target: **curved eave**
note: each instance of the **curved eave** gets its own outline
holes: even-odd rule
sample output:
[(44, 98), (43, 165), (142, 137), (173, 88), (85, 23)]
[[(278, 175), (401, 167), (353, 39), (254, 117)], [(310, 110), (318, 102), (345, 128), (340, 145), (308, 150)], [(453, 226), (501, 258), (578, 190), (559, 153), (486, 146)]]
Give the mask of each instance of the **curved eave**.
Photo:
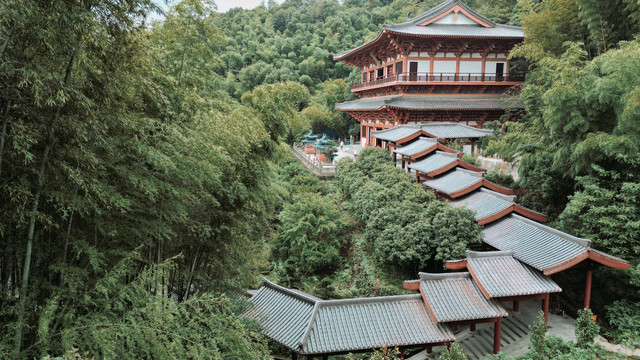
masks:
[(546, 275), (551, 275), (571, 268), (588, 259), (605, 266), (617, 269), (626, 270), (630, 267), (630, 263), (626, 261), (609, 255), (593, 249), (589, 249), (571, 259), (545, 269), (542, 271)]
[(383, 29), (380, 33), (375, 39), (371, 40), (368, 42), (350, 50), (347, 50), (344, 52), (333, 56), (333, 60), (342, 60), (358, 51), (365, 49), (366, 47), (371, 45), (377, 42), (387, 31), (386, 29)]
[(477, 219), (478, 225), (485, 225), (500, 219), (514, 212), (535, 221), (544, 222), (548, 222), (548, 216), (534, 211), (521, 206), (517, 204), (513, 204), (501, 211), (490, 215), (483, 218)]

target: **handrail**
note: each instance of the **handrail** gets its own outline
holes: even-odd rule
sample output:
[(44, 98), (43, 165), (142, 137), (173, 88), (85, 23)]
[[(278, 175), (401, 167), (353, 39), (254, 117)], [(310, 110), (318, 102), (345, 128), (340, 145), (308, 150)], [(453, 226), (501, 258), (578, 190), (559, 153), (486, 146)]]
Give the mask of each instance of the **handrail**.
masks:
[(309, 158), (305, 152), (303, 147), (296, 143), (294, 143), (292, 149), (295, 156), (308, 168), (315, 174), (319, 176), (334, 176), (338, 173), (337, 169), (335, 165), (328, 165), (321, 162), (314, 158)]
[(492, 73), (423, 73), (412, 72), (408, 73), (400, 73), (388, 75), (374, 80), (355, 83), (351, 84), (353, 90), (367, 87), (396, 82), (420, 82), (424, 83), (433, 82), (517, 82), (524, 81), (524, 76), (519, 75)]

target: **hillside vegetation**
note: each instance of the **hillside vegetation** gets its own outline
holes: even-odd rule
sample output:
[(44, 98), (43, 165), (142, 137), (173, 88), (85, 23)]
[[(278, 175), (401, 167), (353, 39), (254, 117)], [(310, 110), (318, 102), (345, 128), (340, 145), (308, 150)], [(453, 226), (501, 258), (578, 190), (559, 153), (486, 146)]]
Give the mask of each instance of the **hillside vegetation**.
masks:
[[(0, 6), (0, 359), (41, 358), (75, 351), (79, 357), (151, 359), (204, 358), (266, 359), (271, 349), (255, 324), (242, 320), (244, 290), (258, 286), (262, 275), (326, 298), (401, 293), (400, 281), (421, 270), (440, 271), (444, 260), (462, 256), (465, 249), (479, 243), (479, 229), (468, 212), (446, 206), (392, 167), (382, 150), (366, 150), (357, 161), (340, 163), (341, 175), (333, 182), (320, 182), (291, 157), (289, 145), (308, 129), (334, 137), (358, 134), (357, 122), (334, 108), (335, 103), (353, 98), (349, 84), (359, 77), (358, 71), (332, 60), (332, 55), (375, 38), (384, 23), (400, 22), (438, 4), (439, 0), (357, 1), (295, 0), (217, 15), (210, 0), (184, 0), (173, 6), (162, 23), (148, 24), (145, 16), (158, 10), (152, 0), (52, 0), (34, 1), (4, 0)], [(599, 271), (593, 307), (607, 334), (629, 344), (640, 344), (639, 186), (640, 46), (637, 40), (640, 8), (635, 0), (616, 0), (612, 6), (596, 0), (468, 0), (470, 6), (497, 22), (524, 25), (528, 40), (514, 53), (531, 64), (530, 75), (522, 92), (529, 114), (489, 144), (488, 151), (520, 160), (521, 180), (516, 185), (528, 206), (549, 213), (561, 229), (593, 239), (595, 246), (634, 262), (628, 272)]]

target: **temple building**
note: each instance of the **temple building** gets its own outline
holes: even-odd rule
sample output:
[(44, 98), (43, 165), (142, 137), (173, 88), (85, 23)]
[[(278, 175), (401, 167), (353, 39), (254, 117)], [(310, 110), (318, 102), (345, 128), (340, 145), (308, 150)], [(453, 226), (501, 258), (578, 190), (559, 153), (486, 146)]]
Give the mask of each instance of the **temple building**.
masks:
[[(512, 74), (508, 54), (513, 47), (524, 39), (523, 29), (519, 27), (497, 24), (477, 13), (458, 0), (449, 0), (436, 7), (403, 23), (386, 25), (375, 39), (350, 50), (334, 55), (334, 59), (359, 68), (361, 72), (361, 81), (352, 85), (352, 91), (360, 99), (336, 104), (336, 108), (350, 114), (361, 123), (361, 144), (366, 145), (379, 145), (370, 133), (404, 124), (435, 121), (461, 123), (482, 128), (486, 122), (503, 119), (507, 109), (522, 109), (522, 102), (505, 95), (512, 86), (523, 84), (524, 76)], [(517, 112), (508, 112), (507, 119), (516, 116)]]

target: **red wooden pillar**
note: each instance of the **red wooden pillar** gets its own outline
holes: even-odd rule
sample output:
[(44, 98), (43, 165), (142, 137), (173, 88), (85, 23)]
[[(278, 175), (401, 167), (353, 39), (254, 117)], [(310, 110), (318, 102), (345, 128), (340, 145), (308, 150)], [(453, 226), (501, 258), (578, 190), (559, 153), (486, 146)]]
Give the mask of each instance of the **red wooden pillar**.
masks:
[(500, 316), (495, 323), (494, 332), (494, 339), (493, 350), (493, 354), (497, 354), (500, 350), (500, 345), (501, 327), (502, 319)]
[(431, 354), (433, 350), (432, 345), (427, 345), (426, 350), (427, 354)]
[(519, 310), (519, 301), (513, 301), (513, 310), (516, 312), (520, 311)]
[(405, 163), (404, 156), (401, 161), (403, 171), (405, 168)]
[(543, 299), (542, 308), (542, 309), (544, 313), (545, 323), (549, 322), (548, 321), (549, 305), (550, 298), (550, 294), (548, 292)]
[(404, 360), (402, 359), (404, 359), (404, 350), (405, 349), (401, 348), (399, 350), (400, 355), (400, 359)]
[(476, 324), (474, 323), (473, 322), (470, 326), (470, 331), (472, 332), (476, 331)]
[(292, 352), (291, 356), (292, 360), (298, 360), (298, 354), (294, 352)]
[(593, 271), (592, 268), (587, 268), (586, 275), (585, 291), (583, 308), (589, 308), (590, 306), (591, 289), (592, 285), (592, 275)]

